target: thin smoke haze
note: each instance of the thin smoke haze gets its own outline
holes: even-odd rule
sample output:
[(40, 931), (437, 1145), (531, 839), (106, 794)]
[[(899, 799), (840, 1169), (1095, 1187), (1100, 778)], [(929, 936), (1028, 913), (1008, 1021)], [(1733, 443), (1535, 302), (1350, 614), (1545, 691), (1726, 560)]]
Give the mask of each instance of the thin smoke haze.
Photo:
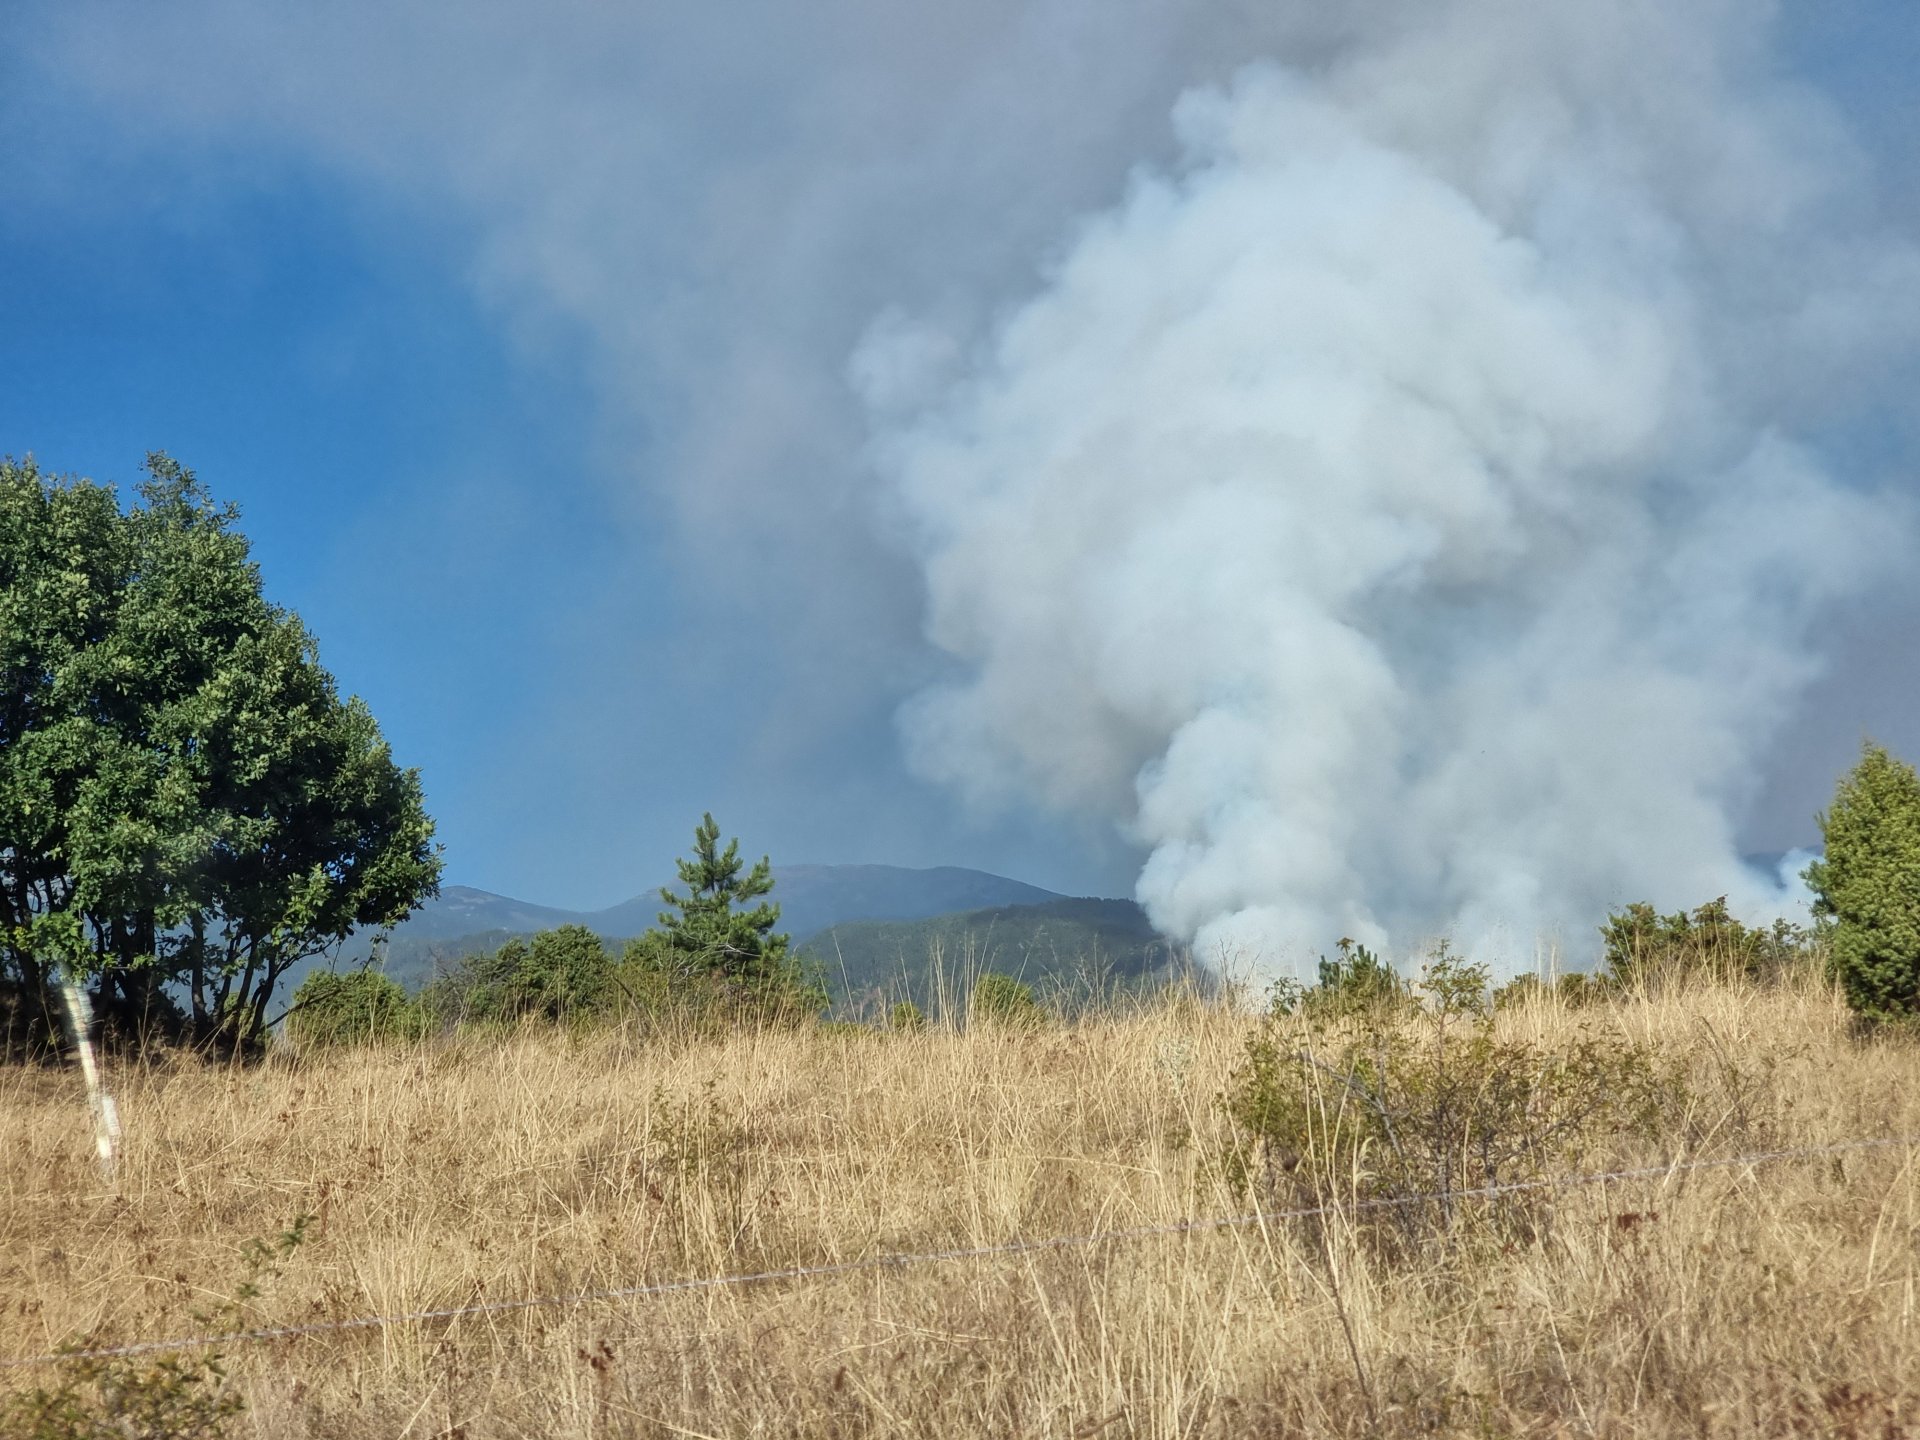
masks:
[(1830, 110), (1773, 73), (1754, 41), (1759, 6), (1383, 6), (1332, 62), (1307, 71), (1269, 62), (1184, 96), (1173, 115), (1180, 160), (1136, 172), (1122, 201), (1073, 232), (1042, 283), (973, 349), (895, 312), (873, 327), (852, 369), (875, 414), (874, 450), (927, 576), (929, 636), (958, 671), (905, 706), (901, 728), (919, 769), (988, 804), (1028, 799), (1111, 823), (1149, 852), (1136, 891), (1158, 925), (1210, 954), (1288, 968), (1340, 936), (1403, 949), (1440, 934), (1513, 966), (1557, 936), (1577, 952), (1606, 908), (1642, 898), (1677, 907), (1723, 894), (1749, 919), (1781, 913), (1793, 897), (1741, 863), (1734, 831), (1766, 747), (1818, 672), (1822, 608), (1882, 579), (1911, 536), (1905, 505), (1838, 477), (1804, 436), (1847, 406), (1914, 337), (1915, 251), (1875, 225), (1867, 172)]

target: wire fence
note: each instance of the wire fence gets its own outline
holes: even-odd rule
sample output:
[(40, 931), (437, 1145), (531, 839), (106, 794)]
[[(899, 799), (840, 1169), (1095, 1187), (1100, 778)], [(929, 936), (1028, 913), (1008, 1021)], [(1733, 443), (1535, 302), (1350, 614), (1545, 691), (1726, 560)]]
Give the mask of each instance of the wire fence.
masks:
[(118, 1345), (70, 1349), (23, 1357), (0, 1358), (0, 1370), (45, 1366), (80, 1360), (111, 1359), (316, 1336), (483, 1316), (841, 1276), (861, 1272), (1100, 1246), (1163, 1236), (1201, 1233), (1330, 1215), (1385, 1210), (1441, 1200), (1491, 1199), (1504, 1195), (1640, 1180), (1663, 1180), (1701, 1171), (1749, 1168), (1789, 1161), (1920, 1145), (1920, 1135), (1853, 1139), (1829, 1144), (1504, 1183), (1456, 1190), (1278, 1209), (1074, 1234), (1012, 1240), (988, 1245), (870, 1255), (846, 1260), (489, 1301), (283, 1326), (266, 1326)]

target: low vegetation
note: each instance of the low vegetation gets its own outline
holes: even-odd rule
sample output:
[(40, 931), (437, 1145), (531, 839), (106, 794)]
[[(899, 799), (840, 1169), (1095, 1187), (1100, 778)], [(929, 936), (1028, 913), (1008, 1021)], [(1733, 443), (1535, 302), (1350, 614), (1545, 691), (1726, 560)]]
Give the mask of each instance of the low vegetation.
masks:
[[(1225, 1153), (1225, 1172), (1237, 1194), (1251, 1194), (1272, 1212), (1339, 1205), (1376, 1256), (1411, 1262), (1439, 1248), (1476, 1256), (1484, 1246), (1536, 1242), (1546, 1235), (1557, 1200), (1545, 1183), (1590, 1167), (1658, 1158), (1676, 1144), (1695, 1151), (1705, 1138), (1688, 1132), (1692, 1080), (1684, 1063), (1653, 1042), (1622, 1037), (1590, 1023), (1565, 1026), (1550, 1044), (1498, 1024), (1490, 1003), (1486, 972), (1441, 950), (1413, 983), (1400, 981), (1364, 949), (1352, 946), (1305, 995), (1284, 991), (1267, 1021), (1254, 1033), (1222, 1099), (1238, 1139)], [(1756, 1136), (1718, 1137), (1748, 1144)]]
[(493, 1032), (547, 1024), (572, 1029), (613, 1022), (684, 1028), (813, 1021), (827, 1006), (825, 990), (813, 968), (789, 951), (787, 937), (777, 931), (778, 907), (765, 899), (772, 887), (767, 859), (746, 871), (735, 840), (722, 849), (717, 825), (709, 813), (696, 829), (692, 856), (678, 862), (685, 893), (663, 888), (660, 926), (630, 941), (616, 957), (602, 938), (583, 925), (568, 924), (525, 938), (511, 937), (493, 951), (466, 955), (446, 966), (415, 997), (373, 968), (311, 974), (296, 992), (282, 1038), (297, 1049), (413, 1038), (426, 1033)]
[[(1920, 1051), (1902, 1030), (1859, 1032), (1838, 990), (1798, 969), (1777, 984), (1712, 972), (1569, 1003), (1544, 986), (1492, 1007), (1479, 974), (1449, 956), (1393, 986), (1356, 949), (1331, 961), (1322, 984), (1255, 1008), (1194, 996), (1038, 1026), (952, 1024), (906, 1016), (895, 1027), (550, 1025), (282, 1054), (246, 1071), (181, 1059), (114, 1070), (127, 1139), (117, 1175), (103, 1182), (71, 1075), (26, 1066), (0, 1072), (0, 1357), (257, 1325), (300, 1324), (1159, 1225), (1128, 1240), (348, 1330), (196, 1352), (3, 1371), (0, 1434), (175, 1434), (91, 1425), (111, 1406), (174, 1406), (209, 1436), (1099, 1435), (1899, 1435), (1920, 1425), (1920, 1333), (1903, 1321), (1920, 1273), (1920, 1184), (1907, 1147), (1819, 1152), (1842, 1141), (1920, 1133)], [(248, 1266), (248, 1238), (275, 1236), (304, 1214), (303, 1241), (211, 1316)], [(1808, 1147), (1807, 1157), (1693, 1170), (1663, 1166)], [(1266, 1222), (1184, 1230), (1185, 1222), (1258, 1209)], [(1642, 1171), (1607, 1183), (1537, 1184), (1580, 1173)]]
[[(1114, 902), (1074, 901), (918, 923), (925, 969), (909, 968), (901, 930), (841, 927), (832, 955), (789, 945), (765, 858), (750, 868), (706, 815), (655, 927), (618, 951), (571, 924), (457, 958), (415, 995), (375, 967), (311, 974), (273, 1033), (269, 1005), (291, 965), (409, 914), (440, 875), (416, 774), (394, 765), (364, 705), (340, 698), (298, 619), (267, 604), (231, 512), (160, 455), (137, 501), (0, 462), (0, 995), (0, 1081), (0, 1438), (835, 1436), (1904, 1436), (1920, 1430), (1920, 854), (1920, 776), (1872, 745), (1823, 818), (1814, 927), (1742, 925), (1723, 899), (1670, 915), (1636, 904), (1608, 918), (1599, 968), (1505, 983), (1441, 946), (1412, 974), (1345, 940), (1312, 979), (1255, 997), (1190, 971)], [(55, 1063), (54, 994), (81, 982), (106, 1021), (112, 1110)]]

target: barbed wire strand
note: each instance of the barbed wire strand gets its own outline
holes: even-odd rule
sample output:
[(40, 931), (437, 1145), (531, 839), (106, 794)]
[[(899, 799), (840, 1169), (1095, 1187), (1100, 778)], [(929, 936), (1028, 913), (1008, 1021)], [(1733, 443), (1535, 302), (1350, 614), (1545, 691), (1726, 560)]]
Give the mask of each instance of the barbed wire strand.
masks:
[(272, 1326), (0, 1359), (0, 1370), (45, 1366), (80, 1360), (110, 1359), (315, 1336), (545, 1308), (569, 1308), (589, 1304), (840, 1276), (858, 1272), (1089, 1247), (1168, 1235), (1191, 1234), (1333, 1214), (1398, 1208), (1441, 1199), (1469, 1200), (1622, 1181), (1665, 1179), (1701, 1171), (1745, 1167), (1920, 1144), (1920, 1135), (1855, 1139), (1822, 1146), (1784, 1149), (1583, 1174), (1509, 1182), (1457, 1190), (1361, 1200), (1348, 1205), (1323, 1204), (1067, 1235), (1015, 1240), (990, 1245), (883, 1254), (840, 1261), (492, 1301), (284, 1326)]

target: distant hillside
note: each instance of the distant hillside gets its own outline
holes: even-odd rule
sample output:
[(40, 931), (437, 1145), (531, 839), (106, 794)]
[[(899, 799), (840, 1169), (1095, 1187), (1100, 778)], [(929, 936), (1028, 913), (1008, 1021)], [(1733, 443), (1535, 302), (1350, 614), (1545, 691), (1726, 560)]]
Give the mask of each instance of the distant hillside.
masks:
[[(958, 911), (975, 911), (997, 906), (1028, 906), (1062, 899), (1051, 891), (992, 873), (957, 867), (918, 869), (880, 865), (800, 865), (774, 867), (773, 899), (781, 905), (781, 928), (801, 942), (829, 927), (862, 920), (911, 921)], [(386, 970), (405, 985), (417, 986), (432, 976), (437, 963), (496, 948), (508, 938), (568, 924), (583, 924), (614, 943), (642, 933), (654, 925), (662, 906), (656, 888), (609, 908), (584, 912), (537, 905), (471, 887), (450, 886), (392, 933), (385, 959)], [(349, 943), (339, 964), (353, 964), (368, 957), (372, 937), (362, 936)], [(291, 974), (288, 993), (310, 969), (322, 967), (310, 961)]]
[[(987, 872), (956, 867), (918, 869), (881, 865), (799, 865), (773, 867), (774, 889), (770, 898), (781, 906), (781, 929), (801, 941), (828, 927), (854, 920), (912, 920), (950, 912), (998, 906), (1037, 904), (1061, 898), (1054, 892)], [(617, 906), (578, 917), (601, 934), (624, 937), (639, 934), (652, 927), (662, 906), (655, 888)]]
[(830, 927), (802, 945), (802, 953), (822, 966), (836, 1005), (858, 1009), (910, 998), (930, 1011), (965, 993), (979, 973), (990, 970), (1012, 975), (1034, 985), (1036, 990), (1061, 989), (1069, 993), (1131, 986), (1180, 973), (1185, 964), (1182, 953), (1154, 930), (1140, 906), (1127, 900), (1058, 898), (1042, 904), (994, 907), (904, 921), (856, 921)]
[(437, 899), (431, 901), (394, 932), (395, 939), (423, 940), (447, 939), (491, 931), (527, 933), (571, 923), (587, 923), (587, 917), (578, 912), (536, 905), (465, 886), (445, 886)]

